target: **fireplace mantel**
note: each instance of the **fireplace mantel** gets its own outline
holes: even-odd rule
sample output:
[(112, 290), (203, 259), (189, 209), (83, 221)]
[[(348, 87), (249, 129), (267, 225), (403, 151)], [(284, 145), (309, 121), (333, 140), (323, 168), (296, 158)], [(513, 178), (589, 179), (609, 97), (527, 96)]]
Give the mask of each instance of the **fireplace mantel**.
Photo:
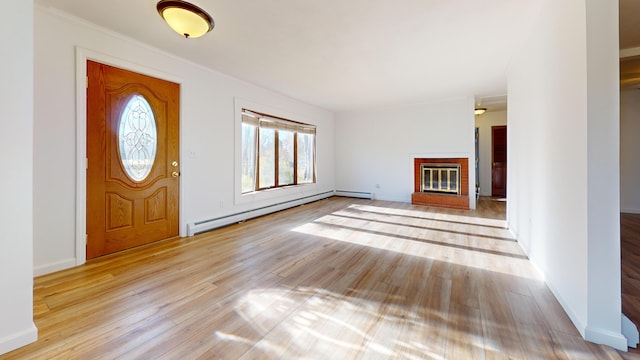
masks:
[[(468, 158), (414, 158), (414, 191), (412, 195), (412, 204), (419, 205), (435, 206), (462, 209), (469, 209), (469, 189)], [(435, 193), (431, 192), (422, 192), (421, 175), (421, 164), (456, 164), (460, 165), (460, 194)]]

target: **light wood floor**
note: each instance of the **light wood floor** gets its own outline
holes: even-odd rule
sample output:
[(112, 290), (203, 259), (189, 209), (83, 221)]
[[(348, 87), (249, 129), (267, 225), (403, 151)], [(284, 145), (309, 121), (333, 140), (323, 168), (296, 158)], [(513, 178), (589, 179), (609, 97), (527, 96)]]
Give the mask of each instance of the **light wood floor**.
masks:
[(34, 292), (35, 321), (39, 331), (39, 341), (5, 355), (0, 359), (210, 359), (373, 359), (620, 359), (622, 353), (583, 341), (559, 305), (504, 227), (504, 203), (483, 199), (477, 212), (444, 210), (399, 203), (335, 197), (188, 238), (169, 240), (90, 261), (84, 266), (36, 278)]

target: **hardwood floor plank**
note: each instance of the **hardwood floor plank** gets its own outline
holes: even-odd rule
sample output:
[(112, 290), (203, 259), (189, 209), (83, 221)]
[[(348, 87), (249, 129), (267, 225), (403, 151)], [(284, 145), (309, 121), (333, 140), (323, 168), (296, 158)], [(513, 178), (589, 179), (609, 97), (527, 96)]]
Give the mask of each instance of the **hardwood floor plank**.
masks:
[(514, 315), (511, 311), (507, 297), (507, 293), (508, 289), (504, 288), (499, 280), (501, 276), (497, 274), (484, 277), (480, 280), (479, 292), (480, 290), (479, 300), (480, 312), (482, 320), (483, 335), (485, 340), (485, 357), (488, 359), (521, 359), (525, 358), (525, 351), (517, 332), (512, 330), (517, 328), (517, 324)]
[[(186, 238), (171, 239), (91, 260), (82, 266), (34, 279), (34, 320), (39, 330), (39, 341), (4, 355), (0, 359), (563, 359), (612, 359), (631, 356), (583, 340), (504, 226), (504, 203), (481, 198), (475, 211), (430, 208), (403, 203), (334, 197)], [(640, 268), (623, 265), (623, 272), (632, 280), (622, 287), (635, 294), (640, 287)], [(640, 260), (640, 246), (633, 242), (624, 259)], [(624, 303), (637, 305), (634, 295)]]
[(482, 332), (481, 318), (479, 309), (456, 302), (452, 302), (450, 306), (449, 322), (446, 348), (445, 359), (484, 359), (484, 340)]
[(410, 343), (424, 354), (434, 358), (442, 358), (444, 359), (449, 331), (450, 302), (452, 283), (452, 279), (446, 279), (436, 275), (431, 275), (426, 279), (424, 290), (420, 291), (419, 298), (419, 304), (417, 308), (417, 319), (420, 319), (422, 326), (418, 326), (415, 333), (410, 338)]
[(562, 359), (566, 358), (562, 352), (558, 349), (556, 341), (552, 336), (551, 331), (545, 321), (543, 316), (535, 303), (535, 300), (528, 296), (507, 292), (505, 295), (507, 299), (511, 313), (515, 315), (516, 330), (523, 345), (526, 357), (529, 359)]

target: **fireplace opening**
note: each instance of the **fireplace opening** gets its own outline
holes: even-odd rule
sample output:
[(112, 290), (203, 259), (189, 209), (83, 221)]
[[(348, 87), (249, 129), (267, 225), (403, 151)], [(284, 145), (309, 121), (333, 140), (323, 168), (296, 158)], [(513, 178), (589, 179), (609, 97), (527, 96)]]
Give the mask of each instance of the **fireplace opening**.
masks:
[(411, 196), (411, 202), (416, 205), (437, 206), (469, 210), (469, 173), (468, 158), (419, 158), (415, 157), (413, 171), (414, 179), (414, 191)]
[(436, 193), (443, 193), (460, 195), (460, 164), (434, 164), (425, 163), (420, 164), (421, 192)]

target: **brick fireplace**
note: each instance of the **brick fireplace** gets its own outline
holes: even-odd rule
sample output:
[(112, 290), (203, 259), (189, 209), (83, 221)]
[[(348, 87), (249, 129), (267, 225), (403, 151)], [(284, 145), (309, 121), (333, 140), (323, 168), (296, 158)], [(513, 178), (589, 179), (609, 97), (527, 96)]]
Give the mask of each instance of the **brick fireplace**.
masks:
[(468, 158), (414, 158), (414, 191), (412, 195), (412, 204), (421, 205), (446, 207), (460, 209), (469, 209), (469, 195), (468, 162)]

